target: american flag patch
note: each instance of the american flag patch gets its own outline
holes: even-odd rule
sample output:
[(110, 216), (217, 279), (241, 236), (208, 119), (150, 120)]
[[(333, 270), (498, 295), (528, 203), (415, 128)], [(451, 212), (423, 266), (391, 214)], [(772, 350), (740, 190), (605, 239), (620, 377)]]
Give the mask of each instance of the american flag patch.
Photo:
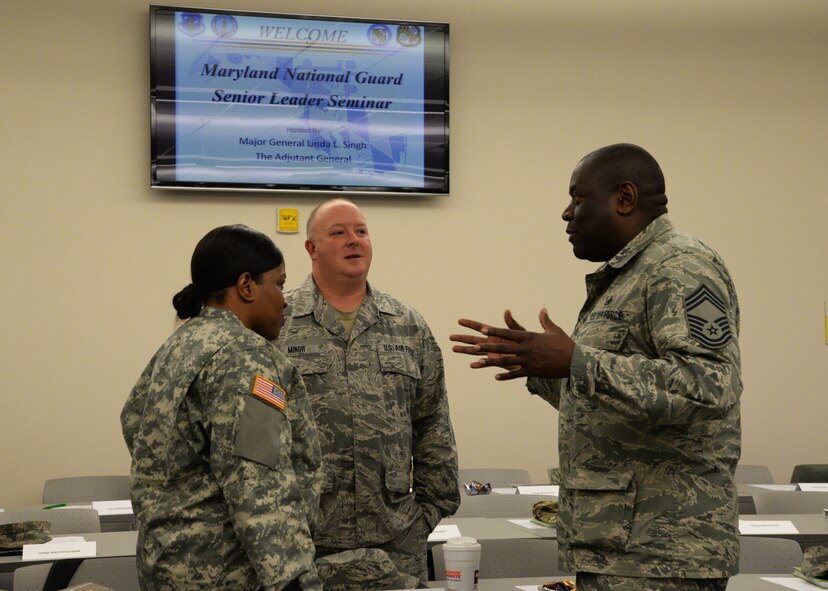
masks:
[(267, 403), (278, 408), (283, 411), (285, 410), (285, 403), (286, 393), (279, 385), (259, 375), (257, 375), (254, 381), (252, 392), (253, 395)]

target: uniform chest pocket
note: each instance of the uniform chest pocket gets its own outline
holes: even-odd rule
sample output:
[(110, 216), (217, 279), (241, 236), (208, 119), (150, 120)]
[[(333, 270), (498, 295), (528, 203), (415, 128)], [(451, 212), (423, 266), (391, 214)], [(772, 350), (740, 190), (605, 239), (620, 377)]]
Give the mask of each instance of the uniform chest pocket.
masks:
[(414, 380), (419, 380), (421, 376), (420, 369), (418, 365), (409, 353), (402, 351), (387, 351), (384, 346), (379, 349), (379, 358), (381, 371), (385, 374), (396, 374), (401, 376), (405, 376)]
[(322, 352), (319, 353), (307, 354), (292, 356), (288, 355), (289, 359), (299, 371), (303, 377), (327, 373), (333, 361), (333, 357)]
[(395, 438), (400, 438), (404, 448), (410, 447), (411, 413), (414, 404), (421, 375), (419, 366), (408, 351), (388, 351), (392, 345), (379, 346), (378, 353), (381, 376), (381, 380), (377, 394), (386, 420), (383, 430), (387, 436), (393, 434)]
[(629, 332), (629, 324), (622, 320), (589, 317), (591, 318), (579, 326), (577, 331), (573, 335), (573, 339), (579, 344), (607, 351), (616, 351), (622, 348)]

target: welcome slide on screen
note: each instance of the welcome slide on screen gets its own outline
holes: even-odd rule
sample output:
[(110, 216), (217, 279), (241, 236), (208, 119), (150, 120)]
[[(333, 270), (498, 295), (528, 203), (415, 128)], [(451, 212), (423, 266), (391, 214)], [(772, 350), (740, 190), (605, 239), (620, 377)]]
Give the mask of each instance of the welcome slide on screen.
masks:
[(294, 19), (190, 12), (175, 12), (175, 143), (177, 180), (231, 183), (266, 183), (308, 185), (422, 186), (424, 180), (424, 55), (423, 28), (417, 25)]

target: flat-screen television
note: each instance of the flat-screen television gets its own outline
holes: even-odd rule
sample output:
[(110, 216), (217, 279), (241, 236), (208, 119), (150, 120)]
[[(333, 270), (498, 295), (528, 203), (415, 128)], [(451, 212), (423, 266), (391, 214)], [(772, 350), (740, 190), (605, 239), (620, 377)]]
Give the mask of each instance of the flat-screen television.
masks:
[(151, 6), (151, 186), (165, 188), (312, 191), (358, 193), (449, 194), (449, 24)]

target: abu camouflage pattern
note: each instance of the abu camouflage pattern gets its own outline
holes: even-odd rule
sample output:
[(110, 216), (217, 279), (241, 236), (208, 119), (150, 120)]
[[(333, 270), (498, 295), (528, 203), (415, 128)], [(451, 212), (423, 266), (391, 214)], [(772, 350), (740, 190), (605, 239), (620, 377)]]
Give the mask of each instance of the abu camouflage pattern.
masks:
[[(442, 517), (453, 514), (460, 502), (455, 441), (449, 415), (442, 354), (426, 322), (414, 309), (369, 286), (349, 338), (333, 309), (317, 290), (311, 275), (300, 287), (286, 295), (289, 305), (285, 324), (278, 345), (302, 373), (312, 404), (324, 456), (324, 480), (321, 498), (319, 526), (314, 537), (317, 546), (346, 549), (380, 545), (403, 535), (421, 515), (432, 529)], [(422, 538), (423, 558), (427, 533)]]
[[(298, 577), (300, 589), (321, 591), (322, 587), (315, 568), (311, 530), (318, 501), (321, 454), (310, 408), (299, 373), (270, 342), (244, 327), (232, 311), (209, 307), (180, 327), (155, 354), (130, 394), (121, 416), (123, 433), (132, 458), (130, 485), (133, 506), (139, 528), (137, 556), (141, 589), (167, 591), (187, 589), (283, 589)], [(286, 392), (284, 410), (252, 394), (256, 375), (278, 385)]]
[[(698, 240), (675, 230), (666, 216), (660, 216), (587, 280), (587, 298), (571, 338), (576, 342), (568, 380), (529, 379), (528, 387), (559, 409), (559, 458), (562, 477), (558, 521), (561, 566), (568, 570), (639, 577), (718, 578), (736, 574), (739, 556), (737, 498), (733, 475), (740, 453), (740, 395), (742, 390), (738, 341), (739, 313), (736, 295), (729, 273), (718, 255)], [(727, 338), (701, 337), (699, 331), (708, 322), (728, 330)], [(687, 316), (704, 304), (704, 322), (695, 325)]]
[(417, 578), (399, 571), (387, 553), (381, 549), (373, 548), (360, 548), (336, 553), (317, 559), (316, 564), (320, 577), (324, 584), (325, 591), (347, 591), (354, 589), (361, 591), (392, 589), (412, 589), (418, 586)]

